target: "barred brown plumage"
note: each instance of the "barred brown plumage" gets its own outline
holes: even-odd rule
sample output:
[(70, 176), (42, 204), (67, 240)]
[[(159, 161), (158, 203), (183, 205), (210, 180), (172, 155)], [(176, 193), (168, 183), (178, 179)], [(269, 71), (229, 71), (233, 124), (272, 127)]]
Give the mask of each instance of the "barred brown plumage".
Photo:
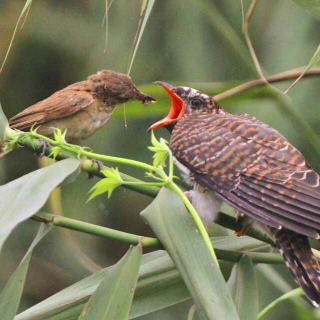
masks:
[(173, 125), (170, 147), (177, 163), (195, 186), (191, 199), (198, 212), (207, 223), (213, 222), (219, 209), (215, 208), (212, 217), (208, 219), (208, 212), (202, 212), (209, 206), (199, 204), (199, 200), (204, 201), (209, 198), (201, 196), (199, 189), (209, 191), (211, 196), (226, 202), (237, 210), (257, 222), (261, 228), (274, 238), (294, 278), (315, 306), (320, 306), (320, 267), (311, 250), (308, 237), (320, 238), (320, 177), (307, 163), (301, 153), (284, 138), (278, 131), (247, 114), (238, 115), (228, 113), (211, 97), (191, 88), (183, 87), (174, 87), (166, 83), (160, 82), (171, 97), (172, 105), (169, 115), (151, 127), (151, 129), (166, 125)]

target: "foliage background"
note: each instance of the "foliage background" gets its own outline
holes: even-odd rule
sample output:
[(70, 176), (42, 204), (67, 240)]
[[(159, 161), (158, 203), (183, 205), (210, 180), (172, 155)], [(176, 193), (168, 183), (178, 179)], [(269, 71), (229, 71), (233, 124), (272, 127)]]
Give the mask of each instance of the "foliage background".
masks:
[[(54, 92), (72, 83), (82, 80), (101, 69), (107, 68), (126, 73), (129, 55), (138, 23), (141, 1), (115, 0), (109, 11), (109, 28), (107, 48), (104, 54), (105, 30), (101, 26), (105, 11), (105, 3), (101, 1), (54, 1), (34, 1), (24, 28), (18, 34), (6, 65), (0, 76), (0, 101), (8, 118), (30, 105), (45, 98)], [(220, 92), (231, 85), (257, 78), (242, 32), (242, 19), (240, 1), (222, 0), (156, 1), (144, 34), (130, 75), (136, 84), (149, 84), (157, 80), (198, 86), (190, 82), (200, 83), (207, 82), (212, 93)], [(21, 306), (22, 310), (44, 299), (65, 287), (85, 277), (98, 268), (113, 264), (128, 250), (125, 245), (79, 233), (54, 229), (37, 248), (33, 256)], [(260, 61), (267, 75), (306, 65), (320, 42), (319, 21), (289, 0), (281, 1), (270, 0), (259, 2), (250, 25), (250, 34)], [(320, 148), (316, 150), (316, 141), (308, 139), (303, 128), (292, 117), (306, 123), (319, 137), (320, 133), (319, 90), (320, 79), (314, 78), (300, 81), (289, 94), (292, 100), (287, 106), (292, 113), (288, 115), (281, 99), (275, 99), (273, 93), (256, 90), (221, 102), (228, 111), (236, 113), (249, 113), (277, 129), (299, 148), (316, 171), (320, 172), (319, 154)], [(80, 175), (77, 183), (62, 187), (62, 212), (66, 216), (138, 234), (152, 235), (151, 230), (141, 220), (138, 213), (152, 201), (148, 197), (120, 188), (115, 191), (110, 201), (104, 195), (87, 204), (87, 191), (96, 183), (96, 178), (88, 181), (86, 175)], [(150, 135), (145, 130), (168, 111), (168, 99), (158, 86), (152, 85), (144, 88), (146, 92), (158, 98), (158, 107), (151, 106), (147, 108), (134, 104), (119, 108), (108, 125), (84, 143), (97, 152), (151, 162), (151, 153), (146, 149), (150, 142)], [(37, 222), (28, 221), (17, 228), (8, 240), (0, 258), (4, 265), (0, 277), (0, 287), (4, 284), (17, 265), (32, 240)], [(0, 183), (4, 184), (35, 169), (38, 165), (34, 156), (26, 150), (20, 149), (0, 159)], [(24, 1), (1, 0), (0, 5), (0, 57), (4, 57)], [(258, 266), (260, 309), (288, 289), (278, 281), (274, 272), (267, 278)], [(163, 311), (145, 316), (140, 319), (186, 319), (189, 302)], [(276, 316), (285, 319), (304, 319), (290, 302), (284, 302), (283, 307), (272, 310), (266, 319), (272, 319)], [(276, 269), (290, 286), (295, 287), (287, 269), (283, 266)], [(123, 172), (142, 178), (141, 173), (131, 168), (122, 168)], [(215, 235), (227, 232), (217, 227), (211, 230)], [(166, 129), (159, 129), (158, 134), (169, 139)], [(223, 18), (232, 29), (227, 30), (218, 18)], [(279, 85), (282, 90), (288, 87), (287, 83)], [(247, 9), (250, 1), (244, 0), (244, 4)], [(225, 206), (224, 211), (233, 212)], [(55, 214), (60, 211), (56, 205)]]

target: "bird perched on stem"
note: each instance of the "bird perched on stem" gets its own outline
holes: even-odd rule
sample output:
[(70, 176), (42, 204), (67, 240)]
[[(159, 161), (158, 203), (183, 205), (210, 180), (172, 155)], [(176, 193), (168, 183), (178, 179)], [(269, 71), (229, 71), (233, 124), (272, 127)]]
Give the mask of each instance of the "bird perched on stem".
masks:
[(107, 122), (115, 108), (120, 104), (135, 100), (140, 101), (146, 105), (155, 101), (152, 97), (146, 95), (137, 89), (129, 76), (109, 70), (102, 70), (88, 77), (87, 80), (75, 83), (55, 93), (46, 99), (27, 108), (9, 120), (9, 126), (13, 129), (28, 131), (33, 125), (40, 126), (37, 133), (47, 136), (53, 135), (53, 128), (58, 128), (62, 131), (67, 130), (66, 140), (71, 143), (76, 143), (87, 138), (93, 134)]
[(186, 87), (176, 87), (163, 82), (156, 82), (164, 87), (172, 101), (172, 107), (167, 117), (151, 126), (150, 130), (163, 126), (173, 127), (170, 145), (176, 164), (190, 183), (195, 186), (189, 198), (206, 224), (213, 222), (217, 215), (222, 200), (250, 219), (252, 224), (273, 238), (295, 280), (316, 308), (320, 303), (320, 267), (311, 250), (308, 238), (320, 239), (320, 177), (308, 164), (299, 151), (288, 142), (278, 131), (247, 114), (236, 115), (227, 112), (211, 97), (194, 89)]

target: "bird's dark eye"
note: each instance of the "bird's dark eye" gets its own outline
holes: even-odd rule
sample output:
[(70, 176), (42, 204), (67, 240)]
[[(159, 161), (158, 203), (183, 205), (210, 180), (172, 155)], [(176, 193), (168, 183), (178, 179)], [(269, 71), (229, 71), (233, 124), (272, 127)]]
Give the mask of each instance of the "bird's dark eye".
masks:
[(197, 108), (197, 109), (202, 107), (203, 105), (203, 101), (199, 98), (195, 98), (191, 100), (191, 105), (193, 108)]

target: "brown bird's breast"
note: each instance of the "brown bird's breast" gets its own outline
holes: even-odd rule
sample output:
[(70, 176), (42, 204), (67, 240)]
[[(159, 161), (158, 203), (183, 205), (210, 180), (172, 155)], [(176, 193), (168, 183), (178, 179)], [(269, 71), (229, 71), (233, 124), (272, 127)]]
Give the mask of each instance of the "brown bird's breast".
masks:
[(86, 108), (79, 111), (69, 116), (62, 118), (49, 121), (41, 125), (37, 133), (48, 136), (52, 136), (53, 132), (53, 128), (58, 128), (62, 131), (67, 130), (66, 140), (71, 143), (76, 143), (89, 137), (93, 134), (105, 124), (109, 119), (114, 109), (113, 107), (107, 106), (102, 102), (96, 99), (91, 105)]

